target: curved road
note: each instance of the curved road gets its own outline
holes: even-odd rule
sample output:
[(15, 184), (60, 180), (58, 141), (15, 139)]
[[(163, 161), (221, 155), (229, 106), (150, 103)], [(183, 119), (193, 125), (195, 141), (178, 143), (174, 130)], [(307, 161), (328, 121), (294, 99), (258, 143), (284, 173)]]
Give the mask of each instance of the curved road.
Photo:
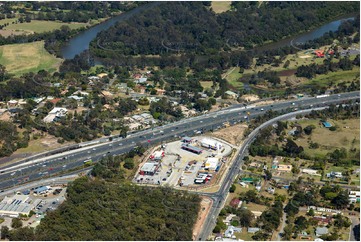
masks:
[[(113, 138), (112, 142), (105, 138), (93, 141), (94, 145), (80, 148), (53, 155), (49, 152), (42, 153), (43, 158), (30, 159), (32, 157), (26, 158), (27, 162), (21, 161), (15, 163), (1, 168), (0, 173), (0, 190), (19, 185), (30, 181), (47, 178), (61, 172), (65, 173), (69, 170), (78, 168), (84, 165), (84, 161), (90, 159), (95, 162), (105, 156), (122, 154), (129, 151), (138, 145), (151, 146), (183, 136), (192, 136), (198, 131), (213, 130), (219, 128), (227, 121), (233, 124), (246, 121), (262, 114), (269, 110), (278, 111), (282, 111), (288, 113), (295, 109), (314, 108), (318, 106), (326, 106), (332, 103), (341, 103), (352, 100), (359, 100), (359, 92), (347, 93), (318, 98), (307, 98), (276, 103), (257, 107), (251, 106), (245, 107), (241, 104), (235, 105), (231, 108), (182, 120), (177, 122), (131, 134), (126, 139), (118, 138)], [(247, 115), (248, 111), (251, 114)]]

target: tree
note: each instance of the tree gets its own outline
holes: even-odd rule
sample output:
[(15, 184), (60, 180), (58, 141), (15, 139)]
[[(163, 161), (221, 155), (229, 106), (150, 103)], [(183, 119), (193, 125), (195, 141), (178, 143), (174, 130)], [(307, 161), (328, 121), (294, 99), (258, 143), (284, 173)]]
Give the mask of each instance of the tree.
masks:
[(315, 213), (313, 208), (310, 208), (308, 212), (307, 211), (307, 215), (311, 217), (315, 216)]
[(297, 217), (294, 223), (295, 223), (297, 230), (297, 231), (301, 231), (307, 228), (308, 227), (308, 223), (307, 219), (303, 216), (298, 216), (300, 217)]
[(337, 209), (343, 209), (347, 207), (349, 203), (349, 196), (347, 191), (340, 191), (337, 196), (332, 199), (331, 203), (336, 206)]
[(11, 223), (11, 227), (17, 229), (15, 228), (19, 228), (22, 227), (23, 223), (22, 222), (19, 218), (13, 218)]
[(265, 180), (271, 180), (272, 178), (272, 172), (271, 171), (267, 169), (267, 170), (264, 171), (265, 175)]
[(307, 135), (311, 135), (311, 134), (313, 130), (313, 129), (317, 128), (313, 125), (309, 125), (305, 127), (304, 130), (305, 134)]
[(135, 165), (134, 164), (134, 160), (131, 158), (127, 158), (126, 160), (125, 158), (124, 165), (123, 164), (124, 168), (128, 169), (129, 170), (133, 169)]
[(235, 184), (232, 184), (229, 190), (230, 193), (234, 193), (236, 189), (236, 188)]
[(10, 233), (9, 232), (9, 228), (6, 226), (1, 226), (1, 233), (0, 231), (1, 235), (1, 239), (3, 240), (8, 238)]
[(253, 214), (250, 210), (246, 209), (241, 209), (236, 211), (238, 212), (236, 213), (239, 218), (240, 223), (242, 227), (249, 227), (251, 225), (254, 218), (254, 216)]

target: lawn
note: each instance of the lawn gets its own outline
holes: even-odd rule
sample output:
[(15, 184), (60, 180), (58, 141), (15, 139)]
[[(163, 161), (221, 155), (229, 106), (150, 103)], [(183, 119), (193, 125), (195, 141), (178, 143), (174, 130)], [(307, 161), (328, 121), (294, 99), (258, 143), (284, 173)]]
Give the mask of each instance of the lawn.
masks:
[[(360, 133), (360, 119), (350, 119), (348, 120), (328, 120), (332, 125), (338, 127), (336, 131), (331, 131), (319, 124), (319, 120), (303, 120), (298, 122), (303, 128), (307, 126), (312, 124), (316, 126), (311, 135), (310, 136), (304, 135), (304, 137), (296, 140), (297, 145), (301, 145), (304, 149), (306, 153), (311, 156), (323, 156), (329, 152), (333, 151), (337, 148), (345, 148), (348, 150), (352, 147), (359, 147), (360, 143), (359, 133)], [(309, 149), (308, 138), (314, 142), (318, 143), (321, 147), (317, 149)]]
[(220, 13), (225, 12), (231, 9), (231, 1), (212, 1), (211, 6), (214, 12), (216, 13)]
[(352, 82), (353, 80), (357, 80), (358, 77), (359, 79), (360, 67), (355, 67), (351, 70), (344, 71), (340, 70), (335, 72), (330, 72), (327, 74), (318, 75), (314, 78), (310, 80), (303, 83), (305, 85), (316, 85), (320, 87), (326, 87), (333, 84), (334, 85), (340, 82), (346, 81), (348, 82)]
[(203, 90), (204, 90), (208, 89), (212, 87), (213, 83), (212, 81), (200, 81), (200, 83), (203, 88)]
[(37, 42), (22, 44), (16, 44), (6, 45), (0, 46), (0, 64), (4, 65), (9, 73), (19, 76), (25, 73), (30, 72), (37, 72), (40, 70), (45, 70), (49, 72), (56, 72), (62, 60), (50, 54), (45, 50), (44, 45), (44, 41), (39, 41)]
[(226, 74), (224, 74), (225, 79), (234, 87), (238, 89), (242, 89), (243, 87), (243, 83), (238, 80), (243, 76), (241, 75), (243, 74), (239, 73), (240, 68), (239, 67), (235, 67), (228, 70)]
[(84, 27), (88, 25), (87, 23), (66, 23), (55, 21), (32, 20), (30, 23), (26, 23), (10, 24), (11, 25), (5, 27), (4, 29), (8, 30), (21, 31), (40, 33), (44, 32), (51, 31), (58, 29), (60, 29), (60, 27), (64, 25), (69, 27), (71, 29), (76, 29), (82, 27)]

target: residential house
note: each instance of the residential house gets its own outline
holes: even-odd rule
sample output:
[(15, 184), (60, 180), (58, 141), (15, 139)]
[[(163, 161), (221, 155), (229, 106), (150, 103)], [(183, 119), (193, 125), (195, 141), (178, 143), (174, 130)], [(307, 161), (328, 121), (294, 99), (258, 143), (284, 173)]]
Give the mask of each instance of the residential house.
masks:
[(145, 77), (141, 77), (139, 78), (134, 82), (137, 84), (145, 84), (147, 82), (147, 78)]
[(156, 95), (164, 95), (166, 91), (167, 90), (157, 88), (155, 89), (156, 91)]
[(301, 172), (309, 175), (321, 175), (316, 173), (319, 171), (312, 169), (301, 169)]
[(224, 235), (226, 236), (224, 237), (231, 238), (235, 238), (234, 233), (237, 232), (242, 232), (242, 228), (238, 228), (233, 226), (228, 226), (227, 230), (226, 230)]
[(273, 194), (275, 193), (275, 188), (271, 187), (268, 187), (267, 190), (268, 193)]
[(75, 92), (71, 95), (75, 95), (88, 96), (89, 94), (89, 93), (84, 91), (77, 91)]
[(16, 100), (11, 100), (7, 102), (7, 107), (10, 108), (14, 108), (18, 106), (18, 101)]
[(106, 73), (101, 73), (97, 75), (97, 77), (102, 78), (106, 77), (109, 75)]
[(360, 202), (360, 191), (349, 191), (349, 202), (352, 203)]
[(248, 233), (255, 233), (261, 230), (259, 229), (261, 228), (255, 227), (249, 227), (247, 230)]
[(328, 228), (324, 227), (317, 227), (315, 233), (317, 237), (321, 237), (323, 235), (327, 235), (329, 233)]
[(342, 172), (337, 172), (331, 171), (331, 172), (326, 174), (326, 177), (329, 178), (342, 178), (343, 177)]
[(249, 165), (250, 168), (257, 168), (261, 166), (259, 163), (255, 162), (251, 162)]
[(277, 167), (277, 171), (282, 172), (290, 172), (292, 169), (292, 165), (278, 165)]
[(101, 90), (101, 95), (107, 99), (112, 99), (113, 95), (113, 94), (108, 91), (104, 91), (106, 90), (102, 91)]
[(313, 219), (314, 220), (318, 221), (318, 225), (325, 226), (329, 225), (332, 221), (332, 217), (330, 216), (314, 216)]
[(66, 110), (68, 109), (64, 108), (54, 107), (49, 113), (43, 120), (43, 121), (47, 123), (57, 121), (59, 118), (64, 117), (66, 116), (68, 111)]
[(230, 206), (237, 208), (238, 208), (242, 205), (242, 201), (237, 198), (233, 198), (230, 202)]
[(228, 98), (233, 99), (237, 99), (238, 98), (238, 94), (237, 94), (233, 92), (228, 90), (228, 91), (225, 92), (225, 96)]
[(231, 222), (234, 217), (236, 217), (236, 215), (234, 214), (230, 214), (227, 216), (226, 217), (223, 221), (226, 225), (230, 225)]

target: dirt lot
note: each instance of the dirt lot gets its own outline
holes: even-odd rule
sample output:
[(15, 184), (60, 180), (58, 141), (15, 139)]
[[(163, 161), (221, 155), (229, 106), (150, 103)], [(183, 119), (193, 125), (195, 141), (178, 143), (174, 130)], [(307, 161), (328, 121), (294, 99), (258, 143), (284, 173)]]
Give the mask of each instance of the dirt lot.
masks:
[(249, 101), (254, 101), (259, 100), (259, 97), (256, 95), (248, 94), (250, 95), (244, 95), (240, 97), (243, 99)]
[(208, 213), (212, 205), (212, 200), (208, 198), (204, 197), (201, 202), (201, 208), (198, 214), (197, 221), (194, 226), (193, 231), (193, 239), (194, 241), (197, 240), (199, 234), (204, 223)]
[(222, 129), (213, 132), (212, 136), (226, 141), (234, 145), (239, 145), (243, 139), (243, 134), (245, 130), (246, 130), (248, 126), (244, 124), (237, 124), (233, 126), (232, 126)]

